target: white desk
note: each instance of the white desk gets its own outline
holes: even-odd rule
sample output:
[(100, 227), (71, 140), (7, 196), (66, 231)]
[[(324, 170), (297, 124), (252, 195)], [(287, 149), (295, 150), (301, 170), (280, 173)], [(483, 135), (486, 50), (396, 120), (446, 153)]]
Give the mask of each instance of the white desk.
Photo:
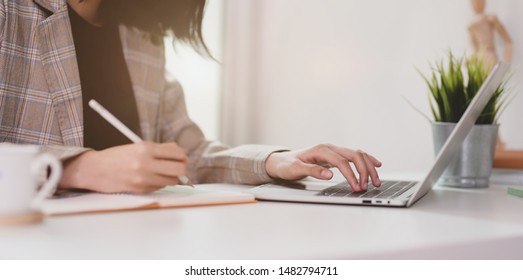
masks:
[(490, 188), (472, 191), (440, 188), (436, 188), (409, 209), (268, 202), (260, 202), (252, 204), (138, 211), (48, 218), (43, 224), (6, 228), (0, 228), (0, 259), (229, 259), (293, 259), (416, 258), (523, 259), (523, 199), (508, 195), (505, 187), (491, 186)]

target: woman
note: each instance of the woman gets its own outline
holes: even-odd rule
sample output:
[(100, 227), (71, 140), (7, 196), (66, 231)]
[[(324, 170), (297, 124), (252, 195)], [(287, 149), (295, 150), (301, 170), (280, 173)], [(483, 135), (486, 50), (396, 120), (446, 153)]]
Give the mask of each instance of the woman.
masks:
[[(60, 188), (80, 188), (109, 193), (116, 192), (147, 193), (167, 185), (177, 184), (180, 176), (186, 175), (194, 182), (229, 182), (247, 184), (259, 184), (275, 179), (294, 180), (309, 176), (327, 180), (333, 176), (327, 165), (338, 168), (355, 191), (366, 189), (370, 177), (375, 186), (381, 185), (376, 170), (382, 163), (364, 152), (325, 144), (297, 151), (289, 151), (279, 147), (249, 145), (230, 148), (220, 143), (207, 141), (198, 127), (187, 116), (182, 89), (179, 84), (165, 81), (164, 52), (161, 38), (171, 31), (176, 41), (188, 43), (202, 53), (208, 52), (200, 33), (205, 0), (153, 0), (8, 0), (0, 3), (0, 135), (3, 142), (41, 145), (42, 149), (53, 153), (64, 161), (64, 172)], [(91, 97), (97, 100), (147, 141), (133, 145), (85, 105)], [(353, 162), (359, 176), (357, 180), (348, 162)]]

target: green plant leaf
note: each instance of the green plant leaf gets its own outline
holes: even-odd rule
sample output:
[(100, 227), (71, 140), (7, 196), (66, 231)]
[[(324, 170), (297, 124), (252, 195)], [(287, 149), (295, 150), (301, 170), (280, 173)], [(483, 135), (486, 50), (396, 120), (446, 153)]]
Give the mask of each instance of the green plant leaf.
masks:
[[(423, 78), (429, 89), (429, 102), (430, 108), (435, 120), (439, 122), (458, 122), (485, 81), (490, 71), (484, 66), (484, 62), (478, 56), (472, 56), (469, 60), (465, 59), (465, 55), (459, 58), (455, 57), (449, 50), (447, 57), (436, 62), (429, 76), (425, 76), (418, 69), (418, 71)], [(482, 112), (476, 123), (479, 124), (491, 124), (496, 122), (500, 114), (506, 107), (509, 102), (505, 82), (500, 84)]]

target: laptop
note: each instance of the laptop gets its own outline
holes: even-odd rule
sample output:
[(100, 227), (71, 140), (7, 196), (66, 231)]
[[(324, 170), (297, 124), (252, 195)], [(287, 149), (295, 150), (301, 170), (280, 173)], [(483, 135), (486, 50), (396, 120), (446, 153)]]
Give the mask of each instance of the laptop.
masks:
[(346, 182), (329, 184), (300, 181), (291, 183), (269, 183), (254, 188), (248, 191), (260, 200), (320, 203), (376, 206), (409, 207), (421, 198), (431, 190), (461, 147), (463, 142), (505, 75), (509, 68), (509, 63), (499, 62), (493, 69), (483, 84), (438, 154), (433, 165), (422, 181), (382, 181), (381, 187), (377, 188), (369, 184), (368, 190), (363, 192), (354, 192)]

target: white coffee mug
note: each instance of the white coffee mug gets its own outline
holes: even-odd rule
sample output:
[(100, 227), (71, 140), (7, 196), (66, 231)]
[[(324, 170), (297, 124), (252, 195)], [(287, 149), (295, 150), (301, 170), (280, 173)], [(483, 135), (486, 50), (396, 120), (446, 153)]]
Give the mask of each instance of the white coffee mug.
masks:
[[(49, 154), (38, 154), (38, 146), (7, 144), (3, 142), (0, 146), (0, 218), (22, 216), (26, 216), (32, 213), (38, 213), (43, 200), (53, 194), (61, 177), (62, 170), (62, 166), (59, 160), (55, 157)], [(50, 175), (45, 176), (49, 167)], [(43, 186), (38, 190), (39, 185)]]

